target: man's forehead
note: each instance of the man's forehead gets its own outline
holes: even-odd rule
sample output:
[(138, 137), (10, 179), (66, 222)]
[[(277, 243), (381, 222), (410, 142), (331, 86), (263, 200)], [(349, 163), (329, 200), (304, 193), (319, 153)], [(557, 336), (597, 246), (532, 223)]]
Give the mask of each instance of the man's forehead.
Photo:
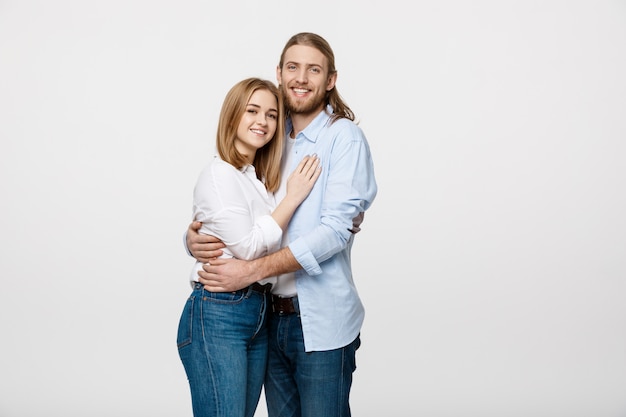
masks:
[(326, 57), (317, 49), (313, 47), (304, 45), (293, 45), (286, 50), (284, 59), (285, 63), (289, 62), (306, 65), (314, 65), (325, 66), (326, 62)]

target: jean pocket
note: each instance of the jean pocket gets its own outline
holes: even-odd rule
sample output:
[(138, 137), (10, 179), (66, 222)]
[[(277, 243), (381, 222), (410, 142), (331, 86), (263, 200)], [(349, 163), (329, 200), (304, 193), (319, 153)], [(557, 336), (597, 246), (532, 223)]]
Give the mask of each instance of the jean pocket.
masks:
[(193, 309), (195, 300), (195, 296), (191, 295), (187, 300), (183, 309), (180, 319), (178, 328), (177, 339), (177, 343), (178, 349), (191, 344), (192, 340), (193, 316)]
[(239, 304), (247, 298), (248, 290), (239, 290), (232, 292), (213, 292), (203, 291), (203, 301), (206, 302), (218, 304)]

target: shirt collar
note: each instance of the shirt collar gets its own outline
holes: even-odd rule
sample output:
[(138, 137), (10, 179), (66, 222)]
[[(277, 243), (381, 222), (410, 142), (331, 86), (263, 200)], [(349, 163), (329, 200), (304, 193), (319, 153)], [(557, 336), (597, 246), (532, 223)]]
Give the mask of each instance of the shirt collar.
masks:
[[(302, 136), (306, 139), (312, 142), (316, 142), (320, 132), (326, 125), (329, 121), (332, 114), (333, 114), (333, 110), (331, 106), (327, 104), (326, 108), (319, 113), (304, 130), (297, 134)], [(291, 118), (288, 118), (286, 122), (286, 132), (291, 132), (293, 126)]]
[(255, 173), (255, 168), (253, 165), (249, 164), (247, 165), (245, 165), (238, 170), (243, 173)]

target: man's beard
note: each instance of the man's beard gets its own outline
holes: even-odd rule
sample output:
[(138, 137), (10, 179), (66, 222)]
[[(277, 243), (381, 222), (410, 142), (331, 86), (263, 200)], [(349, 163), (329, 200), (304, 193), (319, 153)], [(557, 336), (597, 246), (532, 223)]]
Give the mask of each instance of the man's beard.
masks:
[(288, 93), (290, 93), (288, 88), (281, 84), (282, 93), (283, 93), (285, 108), (291, 113), (307, 114), (319, 111), (320, 107), (322, 107), (325, 100), (325, 92), (318, 93), (315, 95), (304, 100), (298, 100)]

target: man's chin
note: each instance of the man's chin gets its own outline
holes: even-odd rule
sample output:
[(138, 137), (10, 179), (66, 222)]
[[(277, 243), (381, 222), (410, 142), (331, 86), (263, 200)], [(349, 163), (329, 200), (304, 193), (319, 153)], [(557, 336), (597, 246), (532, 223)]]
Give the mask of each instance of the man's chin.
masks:
[(292, 113), (305, 114), (317, 113), (321, 107), (321, 103), (319, 102), (315, 103), (306, 101), (298, 102), (294, 103), (293, 101), (289, 101), (286, 105), (287, 110)]

